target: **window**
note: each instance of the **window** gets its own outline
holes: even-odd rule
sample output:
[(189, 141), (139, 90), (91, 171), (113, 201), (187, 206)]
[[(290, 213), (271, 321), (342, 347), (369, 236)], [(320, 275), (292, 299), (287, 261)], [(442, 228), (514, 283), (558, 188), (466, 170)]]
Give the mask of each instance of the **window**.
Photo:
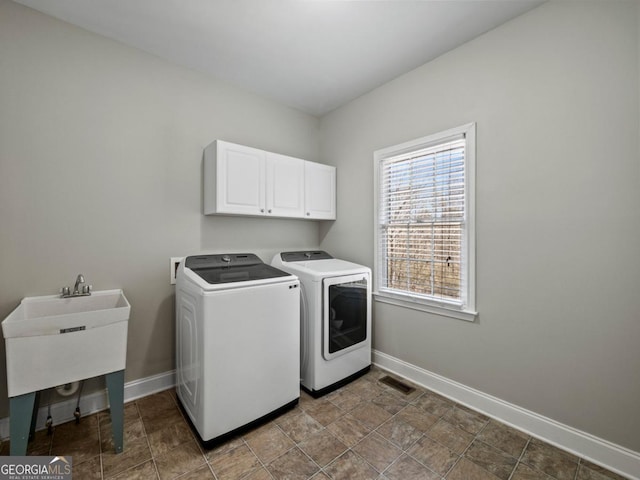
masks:
[(374, 155), (375, 167), (376, 224), (375, 294), (377, 300), (469, 320), (475, 320), (475, 291), (474, 286), (475, 268), (474, 219), (475, 123), (464, 126), (377, 151)]

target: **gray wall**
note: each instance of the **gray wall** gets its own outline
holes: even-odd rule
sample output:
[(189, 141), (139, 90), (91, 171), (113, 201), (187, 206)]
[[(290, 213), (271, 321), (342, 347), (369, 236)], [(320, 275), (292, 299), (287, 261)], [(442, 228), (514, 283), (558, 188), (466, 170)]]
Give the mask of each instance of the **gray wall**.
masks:
[[(479, 320), (473, 324), (381, 304), (375, 307), (375, 349), (639, 452), (639, 344), (640, 226), (639, 93), (640, 85), (638, 36), (640, 13), (635, 2), (551, 2), (358, 99), (320, 121), (9, 2), (0, 0), (0, 283), (0, 319), (9, 313), (23, 296), (55, 293), (82, 271), (96, 289), (123, 288), (133, 305), (127, 368), (127, 381), (173, 369), (173, 288), (168, 283), (169, 257), (200, 252), (254, 251), (266, 260), (278, 250), (317, 247), (319, 243), (336, 255), (372, 266), (372, 154), (374, 150), (472, 121), (478, 124), (477, 235), (477, 289)], [(338, 165), (338, 221), (318, 224), (305, 221), (202, 217), (201, 148), (217, 138)], [(0, 377), (0, 416), (7, 416), (5, 382)], [(0, 348), (0, 372), (4, 372), (4, 346)]]
[[(96, 290), (122, 288), (132, 304), (126, 374), (127, 381), (174, 369), (174, 287), (169, 285), (169, 257), (205, 252), (252, 251), (268, 261), (280, 249), (318, 248), (318, 223), (294, 220), (209, 217), (202, 216), (202, 149), (216, 137), (318, 162), (318, 119), (239, 90), (5, 0), (0, 0), (0, 272), (0, 318), (4, 318), (26, 295), (56, 294), (61, 286), (70, 284), (81, 271)], [(7, 416), (4, 342), (0, 343), (0, 417)]]
[(477, 304), (479, 320), (470, 323), (379, 303), (375, 306), (374, 347), (382, 352), (625, 447), (640, 452), (640, 381), (640, 297), (637, 290), (640, 283), (640, 203), (638, 31), (637, 2), (550, 2), (397, 79), (322, 118), (321, 158), (338, 166), (338, 221), (321, 228), (322, 247), (337, 255), (373, 266), (373, 151), (469, 122), (477, 121)]

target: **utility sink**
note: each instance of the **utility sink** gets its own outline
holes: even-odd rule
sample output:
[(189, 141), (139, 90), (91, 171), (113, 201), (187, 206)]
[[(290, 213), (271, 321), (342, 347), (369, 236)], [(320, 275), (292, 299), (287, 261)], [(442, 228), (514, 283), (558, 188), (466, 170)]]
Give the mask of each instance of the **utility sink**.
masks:
[(2, 330), (5, 338), (6, 350), (8, 394), (12, 397), (125, 369), (128, 323), (131, 307), (122, 290), (93, 291), (90, 296), (63, 298), (56, 296), (25, 297), (20, 304), (2, 323)]

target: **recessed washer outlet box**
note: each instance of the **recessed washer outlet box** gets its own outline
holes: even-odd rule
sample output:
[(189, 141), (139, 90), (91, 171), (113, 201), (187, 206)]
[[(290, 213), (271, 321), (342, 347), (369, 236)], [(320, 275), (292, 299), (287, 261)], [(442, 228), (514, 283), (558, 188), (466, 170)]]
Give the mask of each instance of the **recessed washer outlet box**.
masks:
[(175, 283), (176, 285), (176, 276), (177, 270), (180, 264), (184, 259), (184, 257), (171, 257), (170, 262), (170, 284), (174, 285)]

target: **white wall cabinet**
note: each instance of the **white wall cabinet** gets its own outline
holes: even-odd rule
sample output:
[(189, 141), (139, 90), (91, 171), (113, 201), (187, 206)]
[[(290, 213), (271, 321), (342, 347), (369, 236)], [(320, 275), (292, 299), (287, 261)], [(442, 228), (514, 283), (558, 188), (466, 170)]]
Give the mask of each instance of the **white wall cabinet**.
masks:
[(336, 219), (336, 168), (332, 166), (306, 161), (305, 166), (304, 197), (305, 195), (305, 217), (315, 219)]
[(267, 171), (266, 186), (266, 202), (267, 214), (282, 217), (302, 217), (304, 213), (304, 184), (305, 177), (304, 162), (296, 158), (290, 157), (283, 155), (271, 153), (266, 153), (266, 167)]
[(262, 150), (217, 140), (204, 149), (204, 214), (245, 215), (316, 219), (335, 219), (336, 214), (335, 201), (335, 167), (320, 164)]
[(205, 152), (205, 214), (218, 213), (249, 215), (258, 215), (265, 213), (266, 156), (264, 151), (252, 148), (225, 142), (214, 142)]

